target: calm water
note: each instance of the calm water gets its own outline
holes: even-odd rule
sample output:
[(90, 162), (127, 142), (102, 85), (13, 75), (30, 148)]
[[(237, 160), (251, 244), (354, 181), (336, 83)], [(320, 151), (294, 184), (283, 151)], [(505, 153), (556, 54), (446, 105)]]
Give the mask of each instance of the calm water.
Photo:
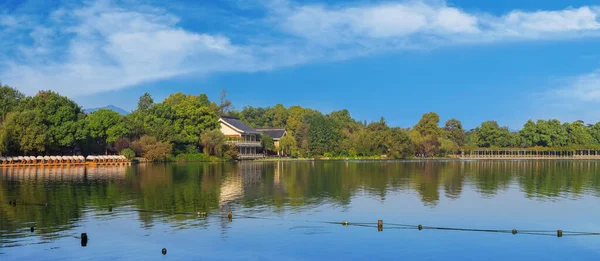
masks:
[[(0, 260), (7, 260), (253, 260), (594, 260), (600, 260), (600, 236), (542, 236), (517, 234), (405, 229), (392, 229), (390, 223), (489, 229), (600, 231), (600, 161), (542, 161), (414, 162), (252, 162), (237, 164), (180, 164), (86, 169), (0, 169)], [(378, 232), (376, 226), (344, 226), (321, 221), (376, 223), (380, 218), (384, 221), (384, 231)], [(82, 248), (80, 236), (84, 232), (90, 237), (87, 246)], [(226, 217), (229, 210), (235, 214), (231, 223)], [(197, 211), (209, 213), (206, 218), (196, 216)], [(161, 248), (167, 248), (167, 255), (161, 255)], [(17, 206), (8, 205), (16, 198)]]

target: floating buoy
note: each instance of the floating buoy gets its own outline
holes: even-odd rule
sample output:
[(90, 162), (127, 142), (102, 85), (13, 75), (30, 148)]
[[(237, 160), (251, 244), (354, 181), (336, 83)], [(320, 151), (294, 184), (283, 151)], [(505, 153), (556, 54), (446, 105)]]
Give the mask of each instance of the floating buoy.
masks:
[(108, 209), (109, 212), (112, 212), (113, 209), (112, 206), (109, 206)]
[(422, 225), (419, 224), (418, 226), (418, 230), (422, 230), (423, 229)]
[(518, 231), (515, 229), (513, 229), (512, 232), (513, 235), (516, 235)]
[(563, 235), (563, 231), (561, 230), (557, 230), (557, 237), (562, 237)]
[(348, 226), (349, 224), (349, 222), (347, 221), (343, 221), (342, 224), (344, 226)]
[(82, 247), (86, 247), (88, 242), (88, 237), (86, 233), (82, 233), (81, 236), (81, 245)]
[(30, 228), (31, 233), (32, 232), (34, 232), (34, 230), (35, 230), (33, 226)]
[(383, 231), (383, 222), (382, 220), (378, 220), (378, 226), (377, 224), (378, 228), (378, 231), (381, 231), (379, 232)]
[(165, 255), (167, 254), (167, 252), (166, 248), (163, 248), (162, 250), (162, 254)]

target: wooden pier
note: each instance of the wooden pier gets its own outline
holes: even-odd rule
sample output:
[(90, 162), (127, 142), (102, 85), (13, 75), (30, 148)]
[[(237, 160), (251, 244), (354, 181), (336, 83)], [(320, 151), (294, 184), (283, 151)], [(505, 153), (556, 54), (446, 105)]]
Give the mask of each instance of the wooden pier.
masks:
[(516, 149), (480, 149), (467, 152), (462, 152), (457, 156), (461, 159), (571, 159), (594, 160), (600, 160), (600, 150), (538, 150)]
[(27, 156), (5, 157), (0, 157), (0, 168), (7, 168), (30, 167), (66, 167), (87, 166), (91, 167), (100, 166), (127, 166), (131, 165), (131, 162), (121, 155), (107, 155), (97, 156), (91, 155), (87, 157), (79, 156)]

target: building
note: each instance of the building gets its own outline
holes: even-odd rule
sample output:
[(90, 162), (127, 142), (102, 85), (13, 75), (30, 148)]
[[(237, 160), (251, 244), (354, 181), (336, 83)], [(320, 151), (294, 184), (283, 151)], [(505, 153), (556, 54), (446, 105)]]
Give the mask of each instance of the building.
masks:
[(279, 141), (285, 136), (287, 132), (284, 128), (267, 128), (265, 129), (255, 129), (259, 132), (264, 135), (268, 135), (273, 138), (275, 148), (277, 152), (277, 155), (281, 155), (282, 153), (280, 149), (279, 148)]
[(227, 138), (227, 143), (235, 146), (241, 159), (251, 159), (263, 157), (263, 155), (259, 153), (262, 147), (260, 140), (261, 133), (243, 123), (239, 118), (222, 116), (219, 120), (221, 131)]

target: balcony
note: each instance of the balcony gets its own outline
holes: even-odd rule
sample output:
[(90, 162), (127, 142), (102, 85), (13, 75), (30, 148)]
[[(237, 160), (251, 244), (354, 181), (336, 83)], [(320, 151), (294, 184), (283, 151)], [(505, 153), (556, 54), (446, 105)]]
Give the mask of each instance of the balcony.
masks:
[(235, 140), (229, 140), (225, 142), (228, 144), (233, 145), (237, 147), (260, 147), (262, 146), (260, 141), (253, 141)]

